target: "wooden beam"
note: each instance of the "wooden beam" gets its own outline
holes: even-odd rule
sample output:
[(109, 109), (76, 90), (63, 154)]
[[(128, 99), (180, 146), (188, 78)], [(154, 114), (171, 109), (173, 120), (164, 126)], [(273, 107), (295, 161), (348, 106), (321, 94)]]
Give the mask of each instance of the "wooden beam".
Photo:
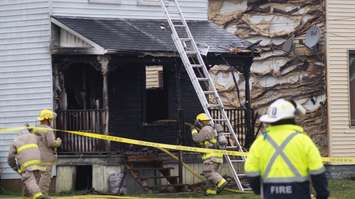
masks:
[[(110, 57), (106, 56), (97, 56), (97, 61), (100, 63), (101, 67), (101, 71), (103, 79), (103, 87), (102, 91), (103, 99), (103, 107), (105, 111), (105, 115), (104, 128), (105, 126), (104, 133), (106, 135), (108, 135), (109, 129), (109, 107), (108, 88), (108, 67), (110, 59)], [(109, 141), (105, 141), (106, 145), (105, 147), (107, 152), (111, 151), (110, 150), (110, 143)]]

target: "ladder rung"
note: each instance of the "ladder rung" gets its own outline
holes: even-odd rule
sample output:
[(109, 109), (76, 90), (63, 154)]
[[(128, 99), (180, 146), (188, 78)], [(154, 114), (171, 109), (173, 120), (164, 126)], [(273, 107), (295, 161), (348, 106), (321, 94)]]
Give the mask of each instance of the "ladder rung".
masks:
[[(179, 25), (182, 24), (180, 25), (184, 25), (183, 20), (180, 18), (171, 18), (172, 21), (174, 25)], [(178, 23), (179, 23), (179, 24), (175, 24)]]
[(206, 78), (197, 78), (198, 81), (208, 81), (210, 79)]
[(186, 51), (186, 54), (197, 54), (197, 52), (195, 51)]
[[(181, 58), (183, 59), (185, 68), (190, 71), (189, 76), (201, 103), (203, 104), (204, 108), (209, 108), (222, 111), (225, 116), (224, 110), (224, 106), (217, 91), (214, 89), (205, 89), (203, 84), (209, 84), (205, 86), (213, 86), (213, 81), (208, 76), (196, 76), (201, 72), (205, 73), (206, 69), (199, 49), (195, 47), (195, 42), (191, 35), (192, 34), (179, 5), (178, 0), (160, 0), (169, 24), (171, 30), (178, 29), (178, 30), (173, 31), (173, 41), (178, 50)], [(237, 142), (236, 146), (226, 146), (225, 149), (238, 150), (242, 151), (242, 147), (237, 139), (233, 128), (228, 118), (223, 116), (224, 117), (217, 117), (212, 121), (226, 124), (228, 130), (221, 131), (220, 134), (228, 135), (229, 139), (233, 138)], [(230, 159), (229, 155), (224, 156), (228, 159), (228, 163), (231, 167), (236, 184), (241, 191), (247, 190), (239, 178), (246, 175), (244, 174), (239, 174), (233, 163), (242, 162), (246, 162), (244, 157)], [(214, 102), (206, 102), (206, 97), (212, 97), (217, 100)], [(193, 62), (196, 57), (199, 62)], [(174, 4), (169, 5), (170, 3)], [(203, 69), (203, 71), (199, 70)]]
[(181, 24), (174, 24), (175, 27), (187, 27), (185, 25)]
[(199, 64), (192, 64), (190, 65), (194, 68), (200, 68), (204, 66), (200, 64)]
[(218, 104), (208, 104), (208, 107), (211, 108), (221, 108), (222, 106)]
[(232, 163), (244, 163), (246, 161), (244, 160), (231, 160)]
[(180, 40), (185, 42), (188, 41), (192, 41), (192, 39), (190, 38), (180, 38)]
[(205, 94), (214, 94), (216, 92), (214, 91), (204, 91)]

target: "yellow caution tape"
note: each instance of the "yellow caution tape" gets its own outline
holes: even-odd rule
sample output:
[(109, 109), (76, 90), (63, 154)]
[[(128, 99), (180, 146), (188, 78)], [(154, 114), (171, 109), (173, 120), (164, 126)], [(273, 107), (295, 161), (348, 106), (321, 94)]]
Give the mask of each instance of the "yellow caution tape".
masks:
[(347, 157), (322, 157), (323, 162), (343, 164), (355, 164), (355, 158)]
[(26, 129), (26, 127), (15, 127), (13, 128), (0, 128), (0, 133), (12, 133), (20, 131)]
[[(60, 131), (82, 136), (110, 141), (123, 143), (136, 145), (150, 147), (157, 148), (161, 148), (173, 150), (184, 151), (200, 153), (211, 153), (222, 154), (232, 156), (247, 156), (247, 153), (243, 152), (234, 151), (222, 150), (210, 149), (195, 147), (183, 146), (179, 145), (165, 144), (158, 143), (145, 141), (126, 138), (99, 134), (86, 132), (72, 131), (66, 130), (52, 129), (55, 131)], [(41, 128), (37, 128), (36, 126), (36, 129), (43, 129)]]
[(157, 199), (155, 198), (139, 197), (120, 196), (106, 195), (81, 195), (77, 196), (71, 196), (57, 197), (54, 198), (58, 199), (88, 199), (86, 198), (95, 199), (144, 199)]
[[(145, 141), (126, 138), (106, 135), (99, 134), (86, 132), (75, 131), (55, 129), (51, 129), (54, 131), (59, 131), (82, 136), (111, 141), (148, 147), (168, 149), (173, 150), (193, 152), (200, 153), (214, 153), (232, 156), (247, 156), (248, 154), (247, 152), (243, 152), (224, 150), (210, 149), (195, 147), (183, 146), (179, 145), (165, 144), (158, 143)], [(324, 162), (342, 164), (355, 164), (355, 158), (349, 157), (323, 157), (322, 159)], [(0, 128), (0, 133), (13, 133), (20, 130), (27, 129), (26, 127), (17, 127), (15, 128)], [(44, 129), (48, 130), (48, 128), (34, 127), (29, 128), (36, 129)]]

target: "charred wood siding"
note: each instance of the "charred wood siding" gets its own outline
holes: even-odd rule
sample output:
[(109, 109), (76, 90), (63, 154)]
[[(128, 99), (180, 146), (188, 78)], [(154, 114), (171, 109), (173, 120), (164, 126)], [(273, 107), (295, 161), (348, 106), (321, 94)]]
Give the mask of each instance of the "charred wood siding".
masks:
[[(181, 108), (184, 109), (184, 116), (185, 122), (193, 123), (196, 115), (203, 111), (203, 110), (192, 84), (185, 70), (183, 65), (180, 65), (180, 74), (181, 78), (180, 82), (181, 88)], [(171, 118), (176, 119), (177, 115), (177, 88), (176, 69), (172, 64), (170, 67), (167, 67), (168, 71), (169, 94), (169, 114)]]
[(144, 75), (144, 66), (123, 66), (116, 69), (116, 70), (109, 74), (109, 104), (110, 108), (109, 119), (110, 132), (113, 132), (115, 136), (119, 136), (131, 138), (138, 138), (141, 136), (143, 120), (143, 101)]
[[(150, 124), (142, 125), (146, 122), (144, 116), (147, 109), (145, 106), (145, 72), (144, 70), (145, 66), (136, 66), (134, 67), (119, 67), (114, 72), (110, 73), (109, 78), (110, 124), (110, 132), (114, 132), (114, 135), (131, 138), (168, 143), (176, 143), (176, 123), (162, 124)], [(193, 123), (195, 115), (202, 111), (200, 104), (190, 81), (185, 72), (181, 87), (182, 96), (181, 97), (184, 110), (185, 121), (188, 122)], [(165, 119), (176, 120), (176, 111), (177, 107), (176, 100), (176, 74), (173, 66), (165, 67), (166, 80), (164, 85), (168, 90), (168, 102), (169, 116)], [(190, 140), (189, 134), (185, 134), (188, 138), (186, 139)]]

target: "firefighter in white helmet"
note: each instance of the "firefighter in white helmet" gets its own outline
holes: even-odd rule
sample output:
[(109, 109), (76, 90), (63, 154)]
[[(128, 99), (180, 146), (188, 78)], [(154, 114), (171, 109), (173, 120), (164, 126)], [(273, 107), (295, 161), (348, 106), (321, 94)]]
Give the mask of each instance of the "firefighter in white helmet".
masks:
[(300, 104), (282, 99), (278, 99), (270, 105), (265, 115), (261, 116), (260, 121), (268, 124), (266, 131), (255, 140), (250, 149), (249, 154), (245, 163), (245, 170), (253, 190), (257, 194), (261, 194), (263, 199), (279, 199), (283, 198), (292, 199), (311, 199), (310, 183), (310, 179), (315, 190), (317, 199), (327, 199), (329, 195), (327, 187), (327, 179), (325, 173), (325, 169), (318, 149), (311, 139), (306, 134), (301, 126), (296, 125), (295, 120), (295, 116), (305, 114), (305, 111)]
[(49, 109), (41, 110), (38, 118), (40, 125), (33, 129), (33, 133), (37, 136), (39, 141), (38, 143), (41, 154), (42, 165), (45, 169), (45, 171), (41, 172), (39, 183), (42, 193), (48, 195), (50, 187), (51, 181), (51, 174), (52, 168), (56, 161), (56, 153), (55, 155), (56, 148), (60, 147), (62, 142), (60, 138), (56, 138), (54, 133), (52, 129), (51, 130), (53, 121), (56, 117), (56, 113)]
[[(209, 117), (204, 113), (201, 113), (197, 115), (194, 127), (191, 129), (192, 137), (193, 141), (197, 143), (199, 146), (212, 149), (218, 149), (217, 135), (221, 130), (219, 125), (212, 126), (210, 121), (211, 121)], [(203, 165), (203, 174), (207, 179), (213, 186), (207, 189), (205, 195), (215, 195), (221, 192), (227, 184), (227, 181), (217, 172), (223, 162), (223, 154), (210, 153), (206, 153), (202, 155)], [(222, 144), (227, 144), (225, 143), (219, 143)]]

